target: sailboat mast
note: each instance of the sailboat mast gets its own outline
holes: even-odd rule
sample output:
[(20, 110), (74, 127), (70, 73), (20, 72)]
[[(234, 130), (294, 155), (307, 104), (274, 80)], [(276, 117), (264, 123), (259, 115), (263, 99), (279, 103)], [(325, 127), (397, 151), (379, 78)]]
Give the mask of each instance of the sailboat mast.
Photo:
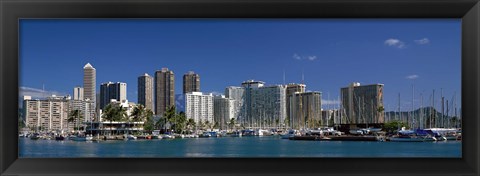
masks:
[(442, 112), (442, 113), (440, 121), (440, 127), (444, 128), (444, 100), (443, 93), (443, 89), (441, 89), (441, 100), (442, 106), (441, 104)]
[(401, 103), (400, 98), (400, 92), (398, 95), (398, 106), (399, 120), (402, 121), (403, 121), (401, 110), (401, 106), (400, 101)]
[(411, 119), (412, 123), (411, 121), (412, 125), (412, 129), (414, 129), (416, 123), (415, 122), (415, 118), (414, 103), (414, 82), (412, 85), (412, 110), (411, 115), (412, 115)]
[(423, 101), (423, 94), (420, 94), (421, 98), (421, 104), (420, 108), (421, 112), (420, 113), (421, 115), (419, 117), (419, 126), (422, 130), (424, 127), (424, 116)]
[(435, 90), (433, 90), (432, 103), (431, 112), (432, 116), (430, 122), (430, 128), (432, 128), (432, 122), (433, 120), (433, 125), (435, 125), (437, 121), (436, 117), (435, 104)]

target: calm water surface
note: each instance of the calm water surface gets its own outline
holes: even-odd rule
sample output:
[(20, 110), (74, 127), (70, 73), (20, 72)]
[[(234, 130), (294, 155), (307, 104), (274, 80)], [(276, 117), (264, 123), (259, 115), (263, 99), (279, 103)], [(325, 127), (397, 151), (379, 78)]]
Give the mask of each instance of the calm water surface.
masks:
[(46, 158), (95, 157), (169, 157), (436, 157), (461, 158), (461, 141), (423, 142), (367, 142), (345, 141), (297, 141), (281, 139), (277, 136), (270, 136), (268, 137), (232, 137), (210, 138), (175, 139), (122, 141), (105, 141), (93, 142), (42, 140), (32, 140), (28, 138), (19, 138), (19, 157), (26, 158), (33, 158), (37, 157)]

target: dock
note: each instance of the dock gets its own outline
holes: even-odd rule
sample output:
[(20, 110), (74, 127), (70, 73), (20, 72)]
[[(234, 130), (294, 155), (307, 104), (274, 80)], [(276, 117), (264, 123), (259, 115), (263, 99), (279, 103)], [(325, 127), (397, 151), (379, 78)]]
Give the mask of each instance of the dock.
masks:
[(302, 140), (317, 141), (322, 141), (331, 140), (331, 138), (319, 136), (315, 136), (313, 135), (311, 136), (297, 136), (289, 137), (289, 140)]
[(335, 136), (330, 138), (332, 139), (330, 140), (335, 141), (380, 141), (378, 140), (380, 139), (375, 136)]

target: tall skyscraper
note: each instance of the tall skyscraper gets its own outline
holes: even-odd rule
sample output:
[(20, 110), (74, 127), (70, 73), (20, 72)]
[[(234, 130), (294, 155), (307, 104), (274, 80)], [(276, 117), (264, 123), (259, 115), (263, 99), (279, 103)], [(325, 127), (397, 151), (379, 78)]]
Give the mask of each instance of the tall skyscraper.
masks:
[(200, 77), (199, 75), (194, 73), (193, 71), (189, 71), (188, 73), (184, 74), (183, 79), (183, 94), (189, 93), (192, 92), (200, 92)]
[(125, 102), (127, 99), (126, 92), (127, 87), (126, 83), (120, 82), (112, 83), (114, 82), (109, 82), (105, 83), (102, 83), (100, 89), (100, 106), (99, 108), (103, 110), (103, 108), (109, 104), (112, 99), (116, 99), (114, 100), (121, 102)]
[(153, 109), (153, 77), (149, 76), (146, 72), (145, 74), (139, 77), (138, 78), (138, 104), (140, 104), (144, 105), (146, 109), (154, 110)]
[(286, 113), (288, 117), (290, 122), (292, 122), (291, 111), (290, 112), (291, 107), (290, 104), (291, 100), (290, 99), (296, 92), (300, 93), (304, 93), (305, 91), (306, 85), (304, 84), (289, 83), (287, 86), (286, 91)]
[(87, 99), (92, 100), (94, 103), (96, 100), (96, 71), (90, 63), (87, 63), (84, 67), (83, 87), (84, 91), (84, 98)]
[(245, 92), (245, 88), (243, 87), (230, 86), (225, 89), (225, 97), (234, 100), (234, 115), (230, 118), (235, 118), (239, 124), (242, 121), (244, 114), (243, 115)]
[(282, 123), (285, 119), (286, 115), (286, 86), (280, 85), (264, 86), (264, 82), (258, 81), (249, 80), (242, 83), (242, 85), (245, 89), (244, 103), (243, 107), (243, 114), (246, 114), (241, 118), (239, 123), (240, 123), (247, 127), (272, 127), (277, 126)]
[(214, 122), (218, 124), (220, 129), (227, 129), (229, 123), (231, 118), (234, 118), (235, 113), (235, 109), (234, 104), (235, 106), (235, 100), (228, 98), (227, 98), (223, 95), (219, 96), (214, 96), (214, 104), (213, 108), (214, 112)]
[(297, 92), (289, 96), (290, 104), (290, 116), (289, 114), (290, 119), (289, 124), (291, 128), (297, 129), (314, 128), (319, 127), (319, 121), (321, 125), (326, 125), (327, 122), (321, 121), (322, 117), (321, 106), (321, 92), (305, 92), (301, 93)]
[(73, 100), (84, 100), (84, 89), (81, 87), (74, 87), (73, 96)]
[(168, 68), (162, 68), (162, 70), (159, 70), (155, 72), (155, 113), (158, 115), (163, 116), (166, 109), (175, 105), (175, 88), (174, 84), (175, 82), (174, 75), (173, 71), (168, 70)]
[(373, 124), (384, 123), (384, 113), (379, 111), (380, 108), (383, 107), (383, 84), (379, 84), (365, 85), (361, 86), (360, 83), (353, 83), (346, 87), (341, 89), (341, 97), (342, 103), (344, 110), (345, 116), (342, 115), (341, 124), (349, 124), (353, 125), (362, 124)]

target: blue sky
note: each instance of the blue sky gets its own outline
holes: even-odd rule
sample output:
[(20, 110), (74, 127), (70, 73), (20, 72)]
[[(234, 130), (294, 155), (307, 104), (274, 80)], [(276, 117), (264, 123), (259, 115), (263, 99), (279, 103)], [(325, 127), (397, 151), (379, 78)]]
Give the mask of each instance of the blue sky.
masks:
[(244, 81), (250, 79), (261, 80), (269, 84), (282, 84), (284, 71), (286, 83), (302, 83), (302, 71), (307, 90), (323, 92), (324, 108), (332, 107), (336, 104), (333, 100), (338, 98), (340, 89), (353, 81), (363, 84), (384, 83), (384, 102), (387, 110), (396, 109), (398, 105), (398, 93), (400, 93), (402, 110), (411, 109), (412, 95), (412, 85), (415, 81), (415, 103), (418, 108), (421, 93), (424, 98), (425, 107), (435, 88), (435, 100), (440, 100), (440, 89), (450, 102), (455, 93), (460, 108), (461, 82), (461, 19), (384, 19), (380, 20), (352, 19), (317, 19), (313, 20), (271, 19), (195, 19), (119, 20), (49, 20), (25, 19), (20, 21), (20, 83), (21, 95), (27, 94), (41, 96), (39, 92), (44, 84), (47, 94), (72, 94), (74, 86), (83, 84), (83, 67), (88, 61), (97, 69), (97, 93), (101, 83), (111, 81), (127, 82), (127, 98), (133, 102), (137, 102), (137, 77), (144, 73), (151, 74), (165, 66), (174, 71), (176, 78), (176, 94), (182, 93), (182, 75), (191, 70), (199, 74), (201, 78), (201, 92), (222, 92), (228, 86), (238, 86)]

